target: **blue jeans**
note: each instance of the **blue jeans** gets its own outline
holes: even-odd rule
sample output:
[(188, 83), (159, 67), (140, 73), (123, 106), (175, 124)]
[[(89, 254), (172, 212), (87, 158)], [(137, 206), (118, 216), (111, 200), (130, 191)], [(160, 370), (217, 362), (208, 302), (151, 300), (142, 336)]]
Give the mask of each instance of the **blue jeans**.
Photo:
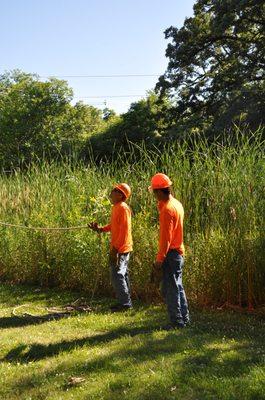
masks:
[(184, 258), (175, 250), (169, 250), (164, 261), (162, 265), (163, 273), (162, 290), (162, 294), (164, 298), (167, 305), (168, 312), (170, 320), (172, 324), (179, 324), (183, 325), (189, 321), (189, 314), (188, 305), (184, 289), (182, 282), (182, 272), (184, 264)]
[(116, 295), (118, 301), (121, 305), (126, 306), (132, 306), (132, 303), (130, 293), (130, 286), (128, 270), (128, 266), (130, 255), (130, 253), (119, 253), (117, 257), (117, 263), (112, 262), (110, 263), (111, 275), (111, 279)]

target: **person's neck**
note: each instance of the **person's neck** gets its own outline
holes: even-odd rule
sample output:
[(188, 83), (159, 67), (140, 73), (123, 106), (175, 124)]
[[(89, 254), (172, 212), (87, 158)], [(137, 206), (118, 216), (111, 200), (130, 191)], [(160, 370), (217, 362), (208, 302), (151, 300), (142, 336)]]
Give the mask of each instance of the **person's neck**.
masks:
[(161, 201), (165, 202), (169, 201), (170, 197), (171, 199), (171, 194), (166, 194), (160, 197), (162, 198), (158, 201)]
[(113, 206), (117, 205), (123, 202), (123, 200), (119, 200), (121, 201), (117, 201), (113, 203)]

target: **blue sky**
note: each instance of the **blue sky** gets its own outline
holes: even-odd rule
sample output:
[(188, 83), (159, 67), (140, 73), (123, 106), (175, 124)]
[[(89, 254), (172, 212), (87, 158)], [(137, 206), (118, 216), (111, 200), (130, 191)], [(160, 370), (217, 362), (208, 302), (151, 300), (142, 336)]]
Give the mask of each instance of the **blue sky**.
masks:
[[(0, 0), (0, 73), (17, 68), (27, 72), (34, 72), (44, 77), (49, 76), (89, 75), (160, 74), (165, 71), (167, 64), (165, 53), (167, 42), (164, 38), (164, 30), (171, 25), (181, 27), (186, 17), (192, 16), (193, 12), (192, 8), (195, 0), (56, 0)], [(92, 104), (100, 108), (104, 107), (104, 102), (117, 112), (125, 112), (131, 103), (145, 95), (147, 90), (152, 89), (156, 82), (157, 77), (128, 77), (126, 78), (65, 78), (74, 90), (75, 97), (74, 102), (82, 99), (85, 103)], [(108, 96), (126, 96), (133, 97), (112, 98)], [(98, 96), (98, 98), (86, 98), (91, 96)]]

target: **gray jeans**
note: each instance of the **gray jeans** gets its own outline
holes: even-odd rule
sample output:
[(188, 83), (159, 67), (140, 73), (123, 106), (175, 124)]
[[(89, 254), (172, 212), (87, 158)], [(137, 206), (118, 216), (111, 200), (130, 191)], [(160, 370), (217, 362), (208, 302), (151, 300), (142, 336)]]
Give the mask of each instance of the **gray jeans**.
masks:
[(189, 322), (189, 314), (188, 305), (186, 297), (184, 288), (182, 282), (182, 272), (184, 264), (184, 258), (175, 250), (170, 250), (167, 254), (165, 259), (162, 265), (163, 270), (162, 293), (164, 298), (167, 305), (168, 312), (171, 323), (176, 324), (181, 324)]
[(128, 270), (128, 266), (130, 255), (130, 253), (119, 253), (117, 257), (117, 261), (115, 265), (114, 261), (110, 263), (111, 276), (111, 280), (116, 294), (117, 299), (120, 304), (124, 306), (132, 306), (132, 303), (130, 293), (130, 286)]

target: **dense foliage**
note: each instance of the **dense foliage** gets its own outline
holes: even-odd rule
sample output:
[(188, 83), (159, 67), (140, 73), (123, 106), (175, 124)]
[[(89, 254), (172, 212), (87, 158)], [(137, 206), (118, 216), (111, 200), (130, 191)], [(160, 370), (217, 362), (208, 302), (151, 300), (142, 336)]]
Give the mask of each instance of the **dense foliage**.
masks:
[(166, 52), (169, 61), (166, 73), (160, 77), (157, 87), (161, 95), (166, 94), (173, 98), (175, 103), (171, 110), (170, 117), (174, 122), (180, 136), (184, 127), (201, 128), (207, 127), (215, 132), (239, 123), (247, 124), (253, 129), (264, 123), (264, 68), (265, 52), (264, 48), (265, 36), (265, 4), (263, 0), (198, 0), (194, 6), (194, 16), (186, 19), (184, 25), (179, 29), (172, 26), (165, 31), (165, 37), (170, 40)]

